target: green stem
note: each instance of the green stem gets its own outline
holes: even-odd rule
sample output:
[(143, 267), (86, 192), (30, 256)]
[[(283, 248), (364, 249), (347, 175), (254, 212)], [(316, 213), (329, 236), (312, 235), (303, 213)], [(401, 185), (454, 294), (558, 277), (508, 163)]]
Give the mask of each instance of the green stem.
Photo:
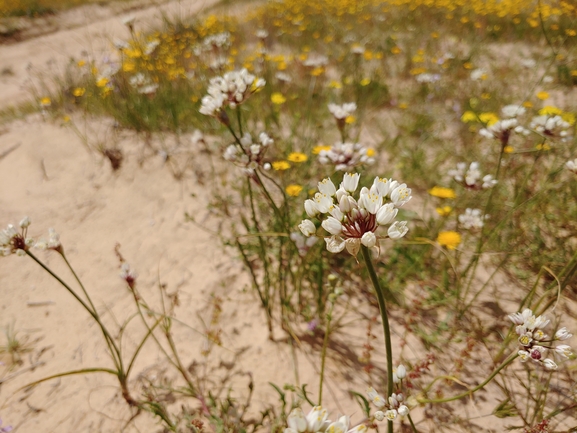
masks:
[[(392, 349), (390, 328), (383, 289), (381, 287), (380, 283), (373, 266), (370, 256), (370, 251), (366, 246), (362, 245), (361, 248), (364, 260), (377, 296), (382, 320), (385, 342), (387, 362), (387, 398), (393, 394), (393, 370)], [(393, 425), (392, 421), (388, 421), (388, 433), (393, 433)]]
[(323, 386), (325, 366), (326, 355), (326, 351), (328, 346), (330, 331), (330, 327), (331, 323), (334, 304), (331, 304), (330, 310), (327, 314), (327, 323), (323, 343), (321, 355), (321, 368), (320, 373), (319, 394), (318, 405), (322, 407), (322, 400)]
[(108, 331), (100, 319), (97, 313), (90, 308), (78, 295), (75, 291), (31, 252), (26, 249), (26, 254), (30, 257), (54, 278), (67, 290), (71, 293), (74, 297), (94, 319), (100, 327), (108, 346), (115, 365), (119, 373), (123, 371), (122, 364), (119, 353), (119, 349)]
[(477, 391), (485, 387), (488, 383), (492, 381), (498, 373), (512, 362), (518, 357), (518, 353), (514, 353), (506, 360), (494, 371), (491, 374), (487, 379), (480, 384), (475, 387), (455, 396), (445, 398), (435, 399), (424, 399), (418, 400), (420, 404), (433, 403), (443, 403), (458, 400), (464, 397), (468, 396)]
[(408, 418), (409, 421), (411, 426), (414, 433), (418, 433), (418, 431), (409, 413)]

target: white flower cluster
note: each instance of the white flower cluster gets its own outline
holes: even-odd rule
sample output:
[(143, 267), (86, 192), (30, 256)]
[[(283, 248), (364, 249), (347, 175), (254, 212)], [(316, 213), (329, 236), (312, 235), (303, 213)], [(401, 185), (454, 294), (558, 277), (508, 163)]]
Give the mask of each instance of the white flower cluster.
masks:
[(496, 185), (498, 181), (494, 179), (492, 175), (487, 175), (483, 176), (480, 170), (478, 162), (472, 162), (468, 168), (466, 163), (462, 162), (457, 164), (457, 168), (450, 170), (446, 173), (456, 181), (462, 184), (467, 188), (472, 189), (489, 189)]
[(484, 76), (486, 79), (486, 71), (480, 68), (478, 68), (471, 71), (470, 76), (471, 80), (477, 81), (483, 79)]
[(230, 32), (223, 32), (216, 34), (207, 36), (201, 43), (197, 45), (193, 48), (193, 52), (196, 56), (200, 56), (203, 52), (207, 52), (217, 50), (221, 48), (228, 48), (230, 45)]
[(347, 103), (339, 105), (332, 103), (328, 103), (328, 108), (331, 114), (338, 120), (344, 120), (351, 115), (356, 111), (357, 107), (356, 103), (352, 102), (351, 103)]
[(139, 72), (130, 78), (129, 81), (130, 85), (137, 90), (138, 93), (149, 95), (147, 94), (154, 94), (159, 87), (158, 83), (153, 83), (150, 78), (145, 76), (144, 74)]
[(522, 116), (526, 111), (526, 110), (523, 106), (514, 104), (510, 104), (505, 106), (501, 108), (501, 112), (504, 118), (515, 118), (519, 116)]
[(373, 164), (375, 161), (373, 157), (369, 155), (369, 149), (359, 143), (337, 142), (327, 150), (322, 150), (319, 152), (318, 159), (321, 164), (334, 164), (337, 171), (348, 171), (364, 164)]
[(518, 120), (515, 118), (507, 118), (496, 122), (485, 128), (482, 128), (479, 132), (480, 135), (486, 138), (496, 139), (501, 141), (503, 143), (507, 143), (512, 133), (520, 134), (526, 136), (531, 132), (518, 124)]
[(217, 116), (226, 105), (228, 105), (233, 108), (242, 103), (253, 93), (262, 88), (265, 84), (265, 80), (261, 78), (257, 78), (244, 69), (237, 71), (226, 72), (222, 77), (215, 77), (210, 80), (207, 91), (208, 95), (204, 96), (201, 104), (200, 113), (211, 116)]
[(568, 339), (573, 335), (564, 327), (559, 329), (553, 338), (549, 337), (543, 330), (551, 322), (544, 316), (535, 316), (531, 310), (527, 308), (520, 312), (508, 316), (511, 321), (516, 325), (516, 332), (519, 336), (518, 341), (521, 347), (518, 354), (523, 363), (530, 359), (548, 369), (553, 370), (558, 368), (557, 364), (550, 358), (544, 358), (549, 350), (563, 358), (568, 358), (574, 356), (570, 346), (564, 344), (553, 346), (553, 341), (563, 341)]
[(469, 230), (473, 229), (473, 230), (482, 228), (484, 224), (484, 220), (488, 218), (488, 215), (482, 216), (480, 209), (475, 209), (467, 208), (464, 214), (458, 215), (458, 220), (461, 225), (463, 229)]
[(368, 431), (367, 427), (362, 424), (350, 429), (350, 418), (347, 416), (342, 416), (336, 422), (331, 422), (328, 418), (328, 412), (320, 406), (314, 406), (309, 413), (305, 416), (301, 408), (296, 408), (291, 411), (287, 419), (288, 428), (285, 428), (284, 433), (364, 433)]
[(27, 230), (30, 224), (30, 220), (28, 217), (24, 217), (19, 224), (21, 230), (19, 233), (17, 229), (10, 223), (5, 230), (0, 231), (0, 256), (7, 256), (14, 254), (21, 256), (26, 255), (26, 251), (34, 244), (34, 240), (30, 238), (27, 238)]
[[(404, 184), (399, 184), (396, 180), (376, 177), (370, 189), (362, 187), (358, 201), (352, 197), (358, 186), (360, 174), (354, 174), (346, 173), (340, 185), (338, 191), (329, 177), (318, 183), (318, 190), (313, 199), (307, 199), (304, 204), (305, 211), (309, 217), (323, 218), (321, 225), (331, 236), (325, 237), (327, 250), (333, 253), (339, 253), (345, 249), (356, 258), (361, 245), (371, 248), (377, 244), (377, 237), (375, 231), (381, 226), (388, 225), (387, 236), (392, 239), (398, 239), (406, 235), (408, 229), (406, 221), (394, 221), (399, 208), (411, 199), (411, 189)], [(316, 233), (316, 226), (311, 220), (307, 219), (302, 221), (299, 227), (304, 236), (310, 237)]]
[(570, 131), (571, 125), (560, 116), (558, 115), (540, 115), (533, 118), (530, 124), (530, 128), (534, 129), (537, 132), (549, 138), (561, 139), (562, 141), (566, 141), (570, 136)]
[(48, 240), (40, 239), (34, 246), (39, 249), (42, 250), (50, 249), (60, 251), (62, 247), (59, 235), (53, 228), (48, 228)]
[(439, 74), (423, 73), (416, 75), (415, 79), (421, 84), (432, 83), (439, 81), (441, 79), (441, 75)]
[(572, 172), (576, 174), (577, 174), (577, 158), (573, 159), (575, 160), (570, 160), (566, 162), (565, 167)]
[(230, 144), (226, 149), (223, 155), (224, 159), (244, 168), (251, 174), (259, 165), (266, 169), (270, 169), (270, 164), (263, 162), (264, 155), (269, 146), (273, 144), (274, 140), (268, 136), (265, 132), (260, 132), (258, 140), (258, 144), (254, 142), (252, 137), (249, 133), (245, 133), (240, 139), (240, 145), (236, 143)]
[(321, 67), (326, 65), (330, 62), (327, 56), (316, 54), (311, 54), (303, 63), (303, 65), (307, 67), (314, 68)]
[[(372, 402), (379, 410), (373, 414), (374, 418), (378, 421), (386, 420), (391, 421), (395, 420), (398, 416), (403, 417), (409, 415), (409, 408), (404, 403), (404, 397), (402, 393), (394, 393), (389, 397), (387, 401), (371, 387), (367, 391), (367, 395)], [(381, 409), (387, 409), (384, 411)]]

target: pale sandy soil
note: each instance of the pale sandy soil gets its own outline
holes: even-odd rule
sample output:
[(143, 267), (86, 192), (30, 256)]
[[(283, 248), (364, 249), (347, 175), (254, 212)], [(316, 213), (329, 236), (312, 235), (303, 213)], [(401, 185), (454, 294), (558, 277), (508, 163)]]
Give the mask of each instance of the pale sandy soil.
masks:
[[(69, 260), (85, 284), (105, 322), (114, 330), (135, 313), (133, 298), (119, 276), (119, 264), (113, 250), (120, 243), (122, 254), (138, 274), (137, 287), (149, 304), (160, 310), (159, 284), (165, 285), (167, 293), (178, 293), (180, 302), (173, 315), (190, 327), (174, 324), (174, 334), (181, 358), (204, 393), (228, 392), (241, 401), (248, 393), (249, 377), (255, 382), (249, 418), (270, 404), (279, 407), (277, 396), (269, 384), (308, 383), (311, 391), (317, 395), (320, 339), (308, 337), (304, 329), (296, 329), (301, 342), (291, 347), (279, 329), (276, 334), (282, 341), (269, 341), (265, 316), (233, 251), (223, 249), (213, 232), (221, 228), (206, 208), (211, 196), (202, 169), (208, 158), (199, 154), (190, 173), (177, 182), (160, 156), (152, 155), (142, 160), (143, 144), (137, 137), (123, 136), (120, 142), (127, 160), (119, 172), (114, 172), (102, 157), (88, 151), (79, 137), (69, 128), (37, 114), (0, 126), (0, 224), (17, 223), (24, 214), (32, 218), (31, 236), (44, 237), (51, 226), (59, 232)], [(29, 349), (18, 366), (5, 354), (0, 359), (0, 417), (20, 433), (47, 432), (160, 432), (158, 422), (151, 415), (141, 414), (128, 424), (132, 413), (121, 398), (114, 377), (98, 373), (54, 379), (28, 390), (21, 388), (35, 380), (66, 371), (112, 365), (98, 327), (66, 291), (29, 258), (13, 257), (0, 259), (0, 327), (13, 326)], [(70, 58), (80, 58), (86, 52), (95, 59), (106, 55), (113, 39), (128, 36), (121, 19), (128, 14), (112, 10), (97, 13), (89, 8), (73, 11), (74, 18), (47, 35), (0, 47), (0, 69), (13, 71), (0, 77), (0, 110), (31, 99), (30, 88), (39, 88), (39, 73), (46, 77), (63, 70)], [(358, 359), (365, 341), (366, 319), (377, 312), (366, 303), (354, 301), (356, 326), (349, 326), (331, 342), (324, 402), (334, 418), (339, 414), (350, 414), (354, 423), (362, 421), (362, 413), (349, 395), (349, 389), (363, 393), (367, 384)], [(130, 388), (137, 397), (142, 377), (175, 380), (176, 375), (151, 341), (145, 347), (131, 377)], [(130, 12), (144, 30), (160, 22), (160, 11), (169, 14), (191, 14), (209, 7), (214, 0), (187, 0)], [(482, 391), (478, 400), (459, 403), (460, 416), (474, 418), (484, 431), (502, 431), (500, 423), (493, 429), (491, 411), (497, 404), (492, 394)], [(205, 357), (206, 333), (213, 309), (212, 296), (221, 297), (223, 312), (215, 328), (221, 330), (222, 344)], [(138, 317), (129, 324), (122, 343), (127, 354), (132, 353), (144, 331)], [(38, 256), (67, 281), (74, 280), (55, 254), (39, 252)], [(107, 120), (88, 120), (91, 131), (110, 131)], [(424, 353), (409, 343), (404, 350), (405, 357), (417, 359)], [(374, 362), (383, 362), (381, 336), (373, 344), (376, 348)], [(185, 213), (196, 215), (197, 225), (185, 221)], [(416, 421), (424, 418), (422, 408), (414, 410)], [(194, 399), (186, 401), (193, 409), (200, 406)], [(83, 15), (85, 19), (83, 26), (71, 26), (77, 24)], [(179, 401), (170, 407), (178, 412)]]

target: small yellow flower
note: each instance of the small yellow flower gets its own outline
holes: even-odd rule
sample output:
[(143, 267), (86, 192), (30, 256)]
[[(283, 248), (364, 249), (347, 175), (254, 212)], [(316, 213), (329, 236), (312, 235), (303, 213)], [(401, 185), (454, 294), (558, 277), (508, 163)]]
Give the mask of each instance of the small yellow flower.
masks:
[(402, 51), (398, 46), (394, 46), (396, 47), (391, 48), (391, 53), (396, 55), (401, 53)]
[(51, 99), (48, 97), (44, 97), (40, 99), (40, 105), (43, 107), (47, 107), (51, 105)]
[(572, 36), (570, 37), (577, 36), (577, 31), (573, 29), (566, 29), (565, 32), (567, 36)]
[(455, 250), (457, 246), (461, 243), (461, 235), (454, 231), (444, 231), (439, 233), (436, 241), (440, 246), (444, 246), (450, 250)]
[(514, 147), (509, 145), (508, 145), (504, 147), (503, 150), (504, 153), (510, 154), (514, 152)]
[(367, 156), (369, 157), (373, 157), (375, 154), (375, 150), (372, 148), (367, 148), (366, 153)]
[(482, 123), (487, 124), (485, 125), (490, 126), (494, 124), (499, 121), (499, 120), (498, 116), (494, 113), (490, 112), (479, 113), (479, 119), (480, 119)]
[(413, 68), (408, 72), (412, 75), (419, 75), (427, 72), (426, 68), (422, 67), (417, 67), (419, 68)]
[(128, 61), (122, 65), (122, 70), (125, 72), (130, 72), (135, 70), (136, 68), (136, 66), (134, 62)]
[(465, 123), (467, 123), (474, 122), (478, 120), (477, 116), (473, 111), (467, 110), (469, 111), (465, 111), (461, 117), (461, 121)]
[(547, 151), (551, 149), (551, 146), (549, 144), (545, 143), (540, 143), (536, 145), (536, 149), (539, 150), (543, 151)]
[(451, 213), (452, 209), (452, 207), (448, 206), (444, 206), (442, 207), (438, 207), (436, 208), (436, 212), (441, 216), (447, 216)]
[(290, 184), (292, 185), (288, 185), (285, 190), (288, 195), (292, 197), (296, 197), (299, 196), (299, 195), (303, 189), (303, 187), (299, 185), (295, 184)]
[(556, 107), (552, 106), (545, 106), (539, 110), (538, 113), (540, 115), (546, 115), (551, 116), (564, 114), (562, 110)]
[(271, 100), (273, 104), (280, 105), (286, 102), (286, 98), (279, 92), (276, 92), (271, 95)]
[(311, 71), (311, 75), (314, 76), (319, 76), (324, 72), (324, 68), (320, 66), (315, 68)]
[(402, 109), (404, 110), (408, 108), (408, 104), (403, 102), (404, 103), (400, 103), (398, 107), (400, 108), (398, 109)]
[(454, 190), (450, 188), (443, 187), (437, 186), (435, 186), (429, 190), (428, 193), (433, 196), (435, 197), (448, 199), (452, 199), (456, 198), (456, 195)]
[(366, 77), (364, 78), (360, 81), (360, 85), (363, 86), (367, 86), (369, 83), (370, 85), (371, 79)]
[(329, 145), (318, 145), (313, 148), (312, 153), (316, 155), (320, 154), (321, 151), (327, 151), (331, 150), (331, 146)]
[(290, 153), (287, 158), (288, 161), (298, 163), (307, 161), (308, 157), (305, 154), (297, 152), (292, 152), (294, 153)]
[(109, 79), (105, 77), (100, 77), (96, 82), (97, 87), (104, 87), (109, 83)]
[(549, 98), (549, 93), (545, 91), (541, 91), (536, 94), (537, 98), (541, 100), (545, 100)]
[(491, 94), (486, 92), (485, 92), (481, 94), (481, 99), (482, 99), (486, 100), (491, 99)]
[(290, 168), (290, 164), (286, 161), (276, 161), (272, 163), (273, 170), (282, 171), (286, 170)]
[(331, 88), (340, 89), (342, 88), (342, 83), (338, 82), (340, 81), (332, 80), (329, 84), (330, 89)]
[(76, 97), (80, 97), (84, 95), (85, 93), (85, 89), (83, 88), (78, 87), (73, 90), (73, 95)]
[(345, 118), (345, 122), (348, 124), (351, 124), (355, 122), (356, 121), (356, 117), (354, 115), (350, 115)]
[(77, 66), (79, 67), (83, 67), (86, 63), (86, 61), (84, 60), (80, 60), (77, 62)]
[(463, 65), (464, 68), (468, 70), (472, 69), (473, 68), (473, 64), (470, 62), (465, 62)]
[(70, 120), (70, 116), (66, 115), (64, 116), (63, 117), (63, 121), (64, 123), (68, 123), (71, 119)]
[(526, 101), (522, 103), (523, 107), (527, 108), (531, 108), (533, 107), (533, 103), (529, 101)]
[(437, 32), (432, 32), (431, 35), (432, 38), (435, 39), (439, 38), (439, 33)]

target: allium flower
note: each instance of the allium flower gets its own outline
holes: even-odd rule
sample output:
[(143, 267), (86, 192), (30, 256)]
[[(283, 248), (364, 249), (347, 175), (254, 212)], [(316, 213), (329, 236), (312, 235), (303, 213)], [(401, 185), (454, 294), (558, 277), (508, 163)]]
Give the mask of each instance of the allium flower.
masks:
[(467, 208), (464, 214), (458, 215), (458, 220), (462, 227), (467, 230), (475, 229), (479, 229), (483, 227), (484, 223), (484, 219), (486, 219), (489, 215), (481, 216), (481, 209), (475, 209)]
[[(357, 200), (351, 195), (357, 190), (360, 174), (345, 173), (338, 190), (329, 178), (318, 183), (319, 192), (315, 194), (314, 198), (306, 200), (304, 204), (305, 210), (309, 217), (319, 217), (322, 221), (321, 226), (331, 235), (325, 238), (328, 251), (335, 253), (341, 252), (345, 249), (354, 256), (358, 254), (361, 244), (369, 248), (376, 246), (378, 238), (375, 233), (379, 226), (388, 226), (387, 236), (392, 239), (398, 239), (404, 236), (408, 230), (405, 221), (394, 221), (399, 208), (411, 199), (411, 189), (405, 185), (391, 179), (376, 177), (370, 189), (363, 187)], [(311, 220), (304, 220), (299, 227), (305, 236), (311, 236), (317, 231)]]
[(230, 144), (226, 149), (223, 155), (224, 159), (231, 162), (244, 169), (247, 174), (252, 174), (257, 167), (264, 166), (264, 155), (269, 146), (274, 143), (274, 140), (269, 137), (265, 132), (260, 132), (258, 142), (254, 142), (252, 137), (249, 133), (245, 133), (243, 137), (239, 139), (240, 145), (237, 143)]
[(543, 135), (549, 138), (560, 139), (564, 141), (568, 140), (570, 136), (570, 130), (571, 126), (569, 122), (565, 121), (560, 115), (540, 115), (533, 118), (530, 124), (530, 128)]
[(27, 237), (27, 233), (30, 222), (29, 217), (25, 217), (19, 222), (20, 232), (11, 224), (8, 225), (6, 229), (0, 231), (0, 256), (7, 256), (13, 254), (20, 256), (26, 255), (26, 251), (34, 244), (34, 240)]
[(479, 162), (472, 162), (467, 169), (467, 164), (462, 162), (457, 164), (457, 168), (448, 171), (447, 174), (467, 188), (470, 189), (489, 189), (496, 185), (499, 181), (493, 179), (492, 175), (487, 175), (483, 176), (479, 168)]
[(523, 106), (514, 104), (510, 104), (512, 105), (507, 105), (501, 108), (501, 112), (504, 118), (514, 118), (523, 115), (526, 111), (526, 110)]
[(352, 102), (353, 103), (347, 103), (339, 105), (332, 103), (328, 103), (328, 108), (332, 115), (338, 120), (344, 120), (351, 115), (356, 111), (357, 107), (356, 103)]
[[(392, 421), (397, 418), (407, 416), (409, 413), (409, 408), (403, 403), (404, 397), (402, 393), (394, 393), (386, 400), (371, 387), (367, 388), (367, 394), (370, 400), (379, 410), (374, 413), (374, 418), (379, 421), (386, 419)], [(388, 410), (383, 411), (384, 408)]]
[(566, 168), (572, 172), (576, 174), (577, 174), (577, 157), (576, 159), (567, 161), (567, 162), (565, 165)]
[(49, 249), (57, 251), (62, 251), (62, 246), (60, 240), (59, 235), (53, 228), (49, 228), (48, 231), (49, 237), (48, 235), (48, 240), (40, 239), (33, 247), (43, 250)]
[(523, 135), (528, 135), (529, 131), (523, 127), (519, 125), (516, 118), (509, 118), (507, 119), (499, 120), (489, 126), (482, 128), (479, 132), (479, 134), (486, 138), (490, 138), (499, 140), (505, 146), (508, 142), (512, 133), (515, 133)]
[(229, 120), (222, 115), (222, 110), (228, 105), (233, 108), (242, 103), (252, 94), (264, 86), (266, 82), (261, 78), (257, 78), (245, 69), (238, 71), (233, 71), (225, 73), (222, 77), (215, 77), (210, 80), (207, 92), (209, 94), (203, 97), (201, 107), (199, 111), (203, 114), (216, 117), (224, 123)]
[(406, 368), (401, 364), (400, 363), (398, 367), (393, 369), (393, 382), (396, 383), (400, 383), (406, 376)]
[(121, 266), (121, 270), (120, 275), (121, 278), (126, 281), (127, 285), (132, 289), (134, 289), (135, 283), (136, 283), (137, 273), (135, 272), (131, 269), (129, 264), (125, 262), (123, 262)]
[(367, 431), (367, 427), (362, 424), (349, 430), (350, 424), (350, 420), (348, 416), (341, 416), (338, 421), (332, 422), (328, 419), (328, 412), (320, 406), (314, 406), (306, 417), (301, 408), (296, 408), (292, 410), (287, 419), (288, 426), (283, 433), (359, 433)]
[(310, 248), (318, 241), (318, 238), (312, 236), (316, 231), (315, 227), (312, 232), (310, 237), (306, 237), (302, 235), (302, 234), (298, 232), (294, 232), (290, 234), (290, 238), (295, 244), (298, 250), (300, 256), (305, 256)]
[(511, 321), (516, 325), (515, 331), (519, 336), (518, 341), (521, 349), (518, 352), (521, 362), (525, 362), (530, 359), (548, 369), (553, 370), (558, 368), (556, 363), (551, 359), (545, 357), (549, 350), (563, 358), (573, 358), (574, 356), (570, 346), (564, 344), (555, 346), (552, 344), (556, 341), (566, 340), (572, 336), (564, 327), (559, 329), (553, 337), (549, 337), (543, 329), (551, 322), (544, 316), (535, 316), (531, 309), (525, 309), (521, 312), (515, 313), (508, 316)]
[(416, 75), (416, 79), (419, 83), (423, 84), (428, 83), (433, 83), (439, 81), (441, 77), (440, 74), (421, 73), (421, 74)]
[(324, 149), (319, 151), (318, 159), (321, 164), (334, 164), (337, 171), (348, 171), (364, 164), (374, 164), (374, 159), (372, 156), (373, 152), (359, 143), (339, 142), (331, 146), (329, 150)]

